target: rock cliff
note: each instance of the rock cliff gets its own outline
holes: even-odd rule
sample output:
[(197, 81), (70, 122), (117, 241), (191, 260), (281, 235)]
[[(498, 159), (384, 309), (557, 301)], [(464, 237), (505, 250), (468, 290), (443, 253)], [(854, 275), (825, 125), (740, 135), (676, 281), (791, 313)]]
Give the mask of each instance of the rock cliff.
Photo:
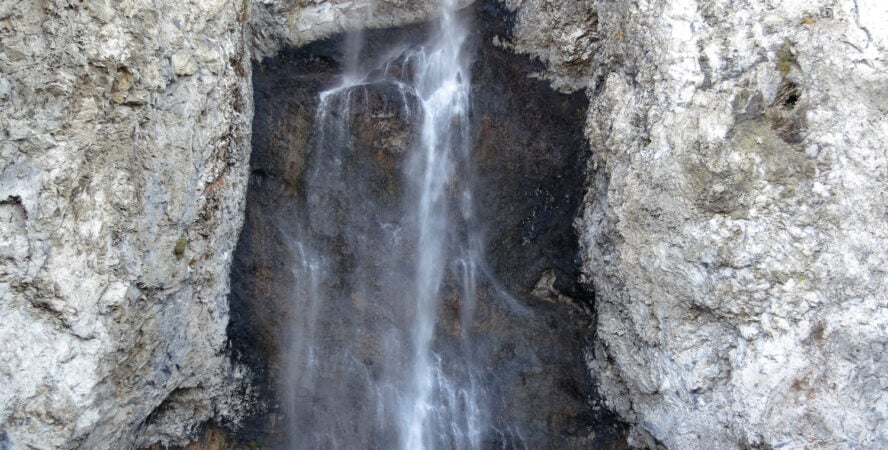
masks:
[[(177, 2), (47, 0), (0, 3), (0, 130), (0, 316), (0, 381), (0, 448), (119, 448), (188, 443), (198, 425), (209, 420), (234, 426), (255, 401), (247, 368), (231, 363), (227, 350), (229, 267), (243, 217), (252, 122), (251, 47), (274, 53), (285, 44), (297, 45), (352, 26), (366, 16), (362, 4), (221, 0)], [(378, 3), (379, 27), (419, 20), (432, 13), (431, 2)]]
[(886, 184), (888, 172), (886, 101), (888, 97), (888, 6), (879, 1), (686, 1), (597, 2), (598, 44), (593, 61), (587, 133), (593, 151), (585, 209), (577, 224), (583, 235), (585, 275), (595, 288), (598, 344), (590, 356), (591, 368), (603, 378), (602, 392), (623, 416), (637, 425), (639, 444), (663, 443), (670, 448), (844, 447), (879, 448), (888, 444), (888, 362), (884, 359), (888, 322), (888, 233)]
[(240, 368), (232, 367), (223, 353), (226, 338), (228, 269), (242, 215), (252, 112), (244, 4), (239, 1), (162, 2), (112, 1), (81, 2), (61, 0), (0, 3), (0, 130), (0, 315), (0, 448), (124, 448), (158, 441), (181, 442), (202, 420), (237, 417), (242, 391)]
[[(501, 47), (537, 57), (543, 63), (536, 74), (563, 92), (585, 90), (590, 100), (585, 132), (593, 154), (586, 169), (586, 196), (576, 223), (583, 255), (583, 280), (595, 291), (596, 336), (585, 358), (610, 406), (635, 426), (634, 444), (675, 448), (826, 447), (880, 448), (888, 445), (888, 363), (883, 357), (888, 340), (888, 189), (888, 113), (888, 6), (879, 0), (628, 0), (505, 0), (512, 28), (491, 40)], [(253, 403), (249, 375), (227, 357), (228, 272), (243, 213), (252, 117), (251, 52), (256, 59), (365, 23), (378, 29), (421, 20), (434, 13), (433, 1), (385, 0), (378, 1), (214, 0), (172, 2), (46, 0), (41, 2), (0, 2), (0, 314), (0, 448), (121, 448), (187, 441), (201, 422), (235, 423)]]

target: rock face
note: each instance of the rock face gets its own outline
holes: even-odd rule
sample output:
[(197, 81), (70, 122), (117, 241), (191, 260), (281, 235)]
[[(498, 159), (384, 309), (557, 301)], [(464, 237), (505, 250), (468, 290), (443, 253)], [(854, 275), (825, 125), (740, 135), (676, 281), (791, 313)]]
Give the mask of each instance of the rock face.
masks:
[(242, 218), (252, 106), (243, 6), (241, 1), (161, 2), (4, 2), (0, 7), (0, 140), (0, 384), (0, 448), (121, 448), (146, 445), (156, 441), (181, 442), (200, 421), (239, 416), (239, 371), (222, 354), (226, 341), (228, 267)]
[[(320, 91), (333, 87), (349, 62), (342, 50), (351, 37), (340, 36), (265, 58), (253, 68), (256, 110), (246, 222), (235, 256), (232, 277), (232, 343), (239, 354), (257, 356), (264, 391), (273, 391), (282, 404), (273, 410), (279, 427), (300, 429), (283, 448), (310, 448), (314, 432), (347, 427), (348, 431), (333, 433), (346, 448), (361, 442), (379, 449), (397, 446), (392, 424), (377, 425), (379, 404), (362, 389), (365, 377), (384, 386), (385, 346), (393, 346), (392, 334), (409, 330), (393, 312), (410, 281), (396, 278), (410, 276), (414, 245), (403, 207), (413, 192), (403, 173), (422, 113), (410, 91), (401, 91), (393, 80), (408, 74), (383, 72), (361, 84), (328, 94), (323, 113), (317, 110)], [(541, 448), (602, 448), (624, 441), (622, 423), (602, 408), (582, 354), (590, 339), (588, 315), (574, 307), (588, 294), (578, 287), (578, 240), (571, 226), (583, 194), (584, 161), (589, 157), (582, 130), (587, 106), (584, 94), (558, 95), (546, 82), (527, 76), (536, 69), (528, 59), (493, 46), (493, 34), (505, 28), (504, 11), (489, 3), (463, 12), (475, 16), (471, 103), (472, 163), (457, 170), (463, 183), (470, 183), (483, 243), (487, 266), (474, 293), (479, 299), (471, 326), (461, 326), (466, 300), (455, 271), (444, 277), (434, 348), (437, 354), (453, 356), (468, 341), (486, 379), (483, 410), (493, 430), (483, 429), (482, 448), (516, 447)], [(409, 48), (425, 41), (430, 24), (366, 32), (361, 61), (392, 53), (400, 41)], [(309, 382), (287, 371), (301, 348), (303, 329), (316, 329), (316, 351), (322, 356), (312, 390), (301, 385)], [(285, 430), (264, 429), (257, 423), (260, 444), (272, 446)], [(312, 264), (333, 268), (334, 278), (299, 268)], [(317, 306), (308, 306), (310, 290), (319, 291), (325, 300)], [(464, 363), (456, 358), (444, 368), (457, 373)], [(394, 244), (387, 230), (396, 229), (405, 244)], [(455, 221), (454, 228), (465, 234), (468, 224)], [(380, 275), (365, 281), (368, 265)], [(454, 186), (453, 197), (464, 192)], [(312, 399), (311, 408), (299, 403)], [(388, 259), (395, 252), (403, 258)]]
[(597, 51), (601, 37), (599, 36), (597, 6), (593, 1), (509, 0), (501, 0), (502, 5), (513, 14), (510, 29), (493, 38), (494, 43), (515, 52), (534, 56), (545, 64), (545, 68), (532, 75), (549, 80), (553, 87), (564, 92), (571, 92), (585, 89), (594, 70), (592, 59)]
[(583, 234), (585, 275), (595, 286), (598, 344), (589, 359), (612, 406), (637, 426), (639, 443), (654, 445), (650, 437), (671, 448), (828, 447), (880, 448), (888, 445), (888, 361), (884, 357), (888, 338), (888, 220), (888, 158), (884, 144), (888, 138), (888, 60), (888, 7), (880, 1), (685, 1), (596, 2), (599, 41), (594, 60), (587, 133), (593, 152), (585, 209), (577, 225)]
[[(636, 445), (687, 448), (888, 446), (888, 363), (883, 357), (888, 340), (888, 198), (886, 192), (888, 6), (879, 0), (752, 1), (672, 0), (504, 0), (513, 27), (482, 39), (541, 60), (537, 73), (563, 92), (585, 89), (590, 101), (585, 133), (592, 152), (586, 175), (586, 195), (576, 226), (582, 248), (584, 280), (594, 288), (597, 332), (586, 358), (601, 393), (634, 428)], [(228, 268), (242, 216), (253, 109), (249, 53), (259, 58), (365, 23), (378, 29), (417, 21), (435, 13), (435, 1), (365, 1), (229, 0), (137, 2), (47, 0), (0, 3), (0, 319), (0, 448), (117, 448), (186, 441), (196, 425), (209, 419), (226, 424), (242, 417), (251, 397), (244, 372), (226, 357)], [(537, 297), (557, 300), (577, 293), (564, 284), (568, 271), (555, 265), (532, 287)], [(540, 199), (540, 226), (546, 225), (546, 198)]]
[[(368, 28), (390, 28), (422, 21), (439, 14), (442, 0), (258, 0), (250, 2), (250, 37), (254, 58), (259, 59), (274, 55), (285, 46), (298, 47), (343, 31), (353, 31)], [(472, 4), (475, 0), (455, 0), (454, 3), (460, 6)]]
[[(275, 51), (286, 42), (305, 42), (349, 26), (349, 21), (329, 21), (328, 12), (343, 6), (325, 2), (308, 6), (290, 2), (215, 0), (196, 2), (6, 2), (0, 6), (0, 126), (0, 318), (0, 378), (6, 387), (0, 393), (0, 448), (44, 447), (65, 448), (127, 447), (187, 442), (196, 425), (210, 419), (227, 425), (240, 419), (253, 400), (243, 367), (232, 366), (227, 355), (228, 275), (231, 256), (242, 220), (253, 107), (250, 77), (250, 44), (261, 42)], [(404, 9), (382, 3), (379, 27), (422, 18), (433, 10), (423, 1)], [(345, 16), (364, 17), (359, 4), (354, 10)], [(295, 28), (265, 26), (281, 20)], [(251, 14), (254, 39), (247, 36)], [(270, 19), (269, 13), (287, 12)]]
[[(329, 20), (329, 12), (344, 6), (326, 2), (306, 6), (291, 2), (220, 0), (195, 2), (6, 2), (0, 6), (0, 126), (0, 298), (0, 378), (6, 387), (0, 393), (0, 447), (117, 448), (186, 442), (198, 424), (210, 420), (230, 425), (242, 417), (254, 398), (243, 367), (233, 366), (225, 352), (227, 343), (229, 264), (243, 216), (252, 113), (250, 46), (274, 52), (286, 42), (305, 42), (347, 27), (354, 21)], [(403, 10), (383, 2), (378, 27), (419, 19), (433, 11), (424, 1)], [(360, 5), (347, 8), (347, 17), (364, 17)]]

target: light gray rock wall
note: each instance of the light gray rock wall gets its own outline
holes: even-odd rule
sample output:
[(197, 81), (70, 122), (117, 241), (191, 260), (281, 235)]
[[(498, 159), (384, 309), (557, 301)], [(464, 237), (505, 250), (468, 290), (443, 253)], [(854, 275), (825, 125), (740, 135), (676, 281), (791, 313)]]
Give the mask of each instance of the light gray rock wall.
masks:
[(583, 235), (584, 272), (597, 291), (598, 345), (590, 361), (612, 406), (637, 426), (636, 442), (645, 442), (647, 432), (670, 448), (734, 448), (761, 445), (785, 448), (883, 448), (888, 446), (888, 272), (888, 67), (888, 4), (879, 0), (637, 1), (596, 1), (599, 43), (589, 88), (591, 102), (587, 132), (594, 153), (584, 213), (576, 224)]
[(594, 68), (593, 57), (598, 50), (600, 39), (598, 31), (596, 3), (592, 1), (548, 0), (501, 0), (502, 5), (515, 16), (512, 26), (512, 37), (497, 37), (495, 43), (518, 53), (532, 55), (545, 64), (545, 69), (535, 75), (549, 81), (555, 89), (565, 92), (573, 92), (587, 87)]
[(228, 268), (242, 215), (252, 112), (248, 55), (245, 50), (243, 1), (237, 0), (165, 1), (89, 1), (0, 1), (0, 260), (0, 448), (125, 448), (167, 438), (179, 443), (202, 419), (236, 417), (240, 403), (234, 401), (241, 375), (222, 354), (226, 340)]
[(423, 21), (440, 14), (442, 4), (450, 1), (459, 8), (472, 4), (475, 0), (253, 0), (250, 6), (250, 35), (253, 56), (256, 60), (276, 54), (283, 46), (298, 46), (327, 37), (337, 32), (358, 30), (364, 28), (381, 28), (394, 27)]

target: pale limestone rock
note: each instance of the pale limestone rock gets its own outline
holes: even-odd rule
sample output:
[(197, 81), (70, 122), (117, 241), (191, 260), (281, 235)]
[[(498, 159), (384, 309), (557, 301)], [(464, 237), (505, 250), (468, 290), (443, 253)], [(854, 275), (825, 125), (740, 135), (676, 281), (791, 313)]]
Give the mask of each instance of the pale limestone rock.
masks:
[[(539, 74), (564, 91), (587, 88), (591, 99), (587, 131), (593, 151), (585, 209), (576, 224), (583, 240), (584, 274), (597, 291), (598, 345), (586, 356), (612, 406), (636, 426), (635, 443), (651, 445), (654, 438), (672, 448), (736, 448), (746, 446), (882, 448), (888, 446), (888, 361), (882, 356), (888, 344), (888, 220), (888, 154), (888, 75), (888, 5), (878, 0), (755, 1), (669, 0), (505, 0), (505, 6), (516, 13), (514, 36), (499, 44), (539, 57), (548, 67)], [(439, 13), (437, 2), (426, 0), (335, 1), (257, 0), (74, 2), (0, 2), (0, 297), (0, 447), (98, 448), (185, 442), (197, 424), (207, 419), (238, 420), (249, 396), (245, 372), (224, 357), (228, 265), (241, 219), (251, 118), (250, 47), (256, 58), (360, 26), (385, 27), (420, 21)]]
[(884, 149), (888, 136), (888, 26), (888, 5), (878, 1), (777, 1), (641, 0), (633, 2), (596, 1), (600, 41), (594, 60), (587, 133), (594, 152), (584, 213), (576, 224), (583, 236), (584, 275), (594, 284), (597, 296), (598, 346), (588, 357), (612, 406), (637, 426), (636, 441), (643, 444), (649, 434), (670, 448), (737, 448), (761, 445), (785, 448), (883, 448), (888, 446), (888, 362), (883, 351), (888, 343), (888, 157)]
[(550, 81), (553, 87), (563, 92), (571, 92), (587, 88), (593, 69), (592, 58), (597, 48), (599, 38), (598, 33), (596, 5), (593, 1), (549, 0), (502, 0), (503, 5), (517, 16), (512, 30), (513, 38), (501, 37), (496, 40), (497, 44), (516, 52), (535, 56), (545, 63), (547, 69), (537, 75)]
[[(303, 8), (294, 2), (255, 2), (229, 0), (140, 2), (136, 0), (77, 2), (0, 2), (0, 130), (0, 318), (0, 379), (7, 388), (0, 391), (0, 448), (124, 448), (155, 443), (184, 444), (202, 421), (219, 420), (235, 424), (252, 404), (245, 368), (233, 366), (223, 351), (226, 344), (228, 268), (243, 214), (252, 111), (249, 42), (264, 42), (272, 52), (287, 44), (300, 44), (362, 24), (369, 2), (313, 2)], [(367, 24), (381, 27), (419, 21), (439, 12), (437, 2), (381, 2)], [(245, 35), (250, 18), (255, 39)]]
[(171, 56), (171, 65), (175, 74), (181, 76), (190, 76), (197, 72), (198, 68), (197, 62), (194, 59), (189, 52), (183, 51), (178, 51)]
[[(242, 214), (252, 111), (251, 93), (240, 1), (160, 2), (118, 1), (47, 1), (3, 2), (0, 6), (0, 131), (0, 318), (0, 448), (125, 448), (162, 439), (181, 444), (199, 423), (208, 419), (237, 419), (245, 401), (242, 370), (232, 366), (222, 352), (226, 341), (228, 269)], [(224, 61), (213, 73), (198, 72), (189, 54), (207, 40)], [(187, 242), (182, 259), (173, 250), (182, 235)], [(175, 430), (168, 426), (166, 417), (179, 417)]]
[[(444, 0), (256, 0), (250, 4), (250, 20), (252, 52), (254, 59), (260, 59), (274, 54), (285, 46), (299, 46), (344, 31), (352, 31), (364, 28), (382, 28), (399, 26), (427, 20), (440, 14)], [(470, 5), (476, 0), (453, 0), (453, 4), (460, 8)]]

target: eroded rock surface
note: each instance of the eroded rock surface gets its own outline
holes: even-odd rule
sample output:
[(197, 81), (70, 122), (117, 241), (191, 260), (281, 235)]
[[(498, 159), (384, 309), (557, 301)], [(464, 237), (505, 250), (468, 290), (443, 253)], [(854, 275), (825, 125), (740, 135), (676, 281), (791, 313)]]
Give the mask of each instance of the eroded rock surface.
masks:
[(876, 1), (695, 1), (596, 2), (601, 43), (594, 58), (596, 74), (589, 85), (591, 106), (586, 130), (594, 153), (585, 210), (578, 224), (584, 235), (585, 274), (595, 286), (599, 344), (589, 361), (606, 381), (601, 387), (615, 409), (669, 448), (814, 447), (880, 448), (888, 444), (888, 368), (885, 356), (888, 321), (888, 233), (886, 184), (888, 173), (886, 102), (888, 98), (886, 4)]
[[(250, 35), (254, 58), (258, 60), (264, 57), (272, 56), (286, 46), (297, 47), (338, 33), (366, 29), (391, 28), (423, 21), (440, 14), (442, 1), (438, 0), (258, 0), (250, 3)], [(475, 0), (455, 0), (454, 3), (459, 7), (470, 5)]]
[[(595, 286), (598, 345), (586, 357), (612, 407), (636, 425), (636, 444), (686, 448), (886, 446), (886, 327), (886, 249), (888, 245), (886, 182), (888, 11), (880, 0), (755, 1), (665, 0), (506, 0), (513, 27), (490, 39), (502, 47), (537, 57), (544, 65), (535, 73), (563, 91), (586, 89), (590, 99), (586, 131), (592, 153), (582, 214), (575, 225), (582, 238), (585, 280)], [(0, 3), (0, 319), (0, 447), (98, 448), (185, 442), (198, 422), (236, 420), (247, 398), (242, 372), (225, 358), (228, 268), (242, 213), (252, 110), (249, 49), (259, 58), (351, 28), (368, 16), (369, 1), (215, 0), (196, 2), (52, 1)], [(433, 1), (381, 0), (367, 24), (376, 28), (416, 22), (436, 13)], [(533, 288), (536, 296), (561, 302), (563, 277), (546, 271)]]
[(240, 1), (221, 0), (194, 2), (3, 2), (0, 6), (0, 140), (0, 399), (0, 448), (124, 448), (158, 441), (182, 442), (199, 422), (237, 417), (242, 406), (240, 374), (222, 354), (226, 340), (228, 269), (242, 213), (252, 112), (251, 88), (244, 42), (244, 12)]
[(598, 18), (596, 2), (589, 1), (515, 0), (501, 0), (502, 5), (512, 13), (509, 29), (494, 37), (493, 43), (518, 53), (530, 55), (545, 64), (545, 68), (531, 75), (549, 80), (554, 88), (563, 92), (573, 92), (587, 88), (594, 68), (593, 57), (598, 49), (599, 36), (597, 22)]
[[(0, 394), (0, 447), (119, 447), (186, 443), (196, 425), (209, 419), (226, 424), (236, 423), (254, 399), (243, 367), (232, 365), (225, 353), (229, 262), (242, 220), (252, 113), (250, 49), (253, 42), (264, 42), (274, 52), (287, 42), (303, 43), (353, 25), (365, 16), (361, 4), (212, 0), (197, 2), (6, 2), (0, 5), (0, 122), (3, 132), (0, 154), (0, 311), (0, 377), (6, 387)], [(430, 2), (383, 3), (377, 7), (378, 26), (419, 20), (434, 12)], [(344, 19), (328, 13), (345, 9)]]

